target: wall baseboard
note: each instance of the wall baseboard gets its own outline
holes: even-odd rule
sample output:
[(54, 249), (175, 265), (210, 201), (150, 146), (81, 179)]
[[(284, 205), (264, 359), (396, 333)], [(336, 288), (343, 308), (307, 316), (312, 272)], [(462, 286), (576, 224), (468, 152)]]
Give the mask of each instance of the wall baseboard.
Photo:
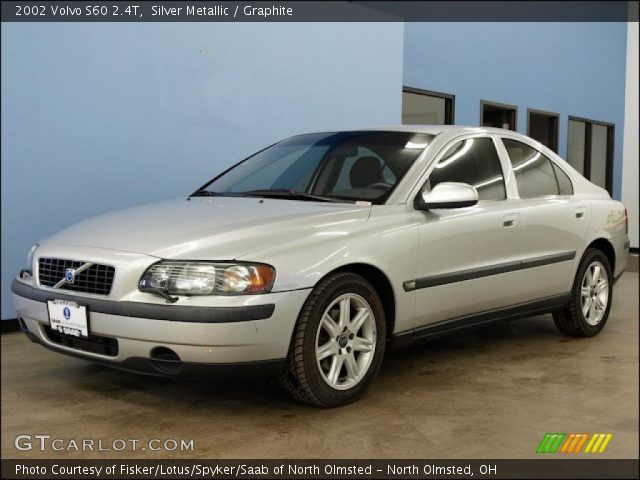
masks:
[(0, 333), (2, 334), (20, 331), (20, 327), (17, 318), (12, 319), (0, 320)]

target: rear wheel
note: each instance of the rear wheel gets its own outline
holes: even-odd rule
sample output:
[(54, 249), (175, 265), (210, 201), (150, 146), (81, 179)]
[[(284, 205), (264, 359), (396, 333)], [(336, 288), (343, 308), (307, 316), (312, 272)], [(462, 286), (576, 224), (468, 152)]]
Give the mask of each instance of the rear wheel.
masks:
[(363, 394), (379, 370), (384, 353), (386, 338), (386, 327), (383, 307), (376, 291), (366, 280), (356, 274), (345, 272), (331, 275), (320, 282), (313, 290), (302, 309), (294, 332), (288, 356), (286, 370), (281, 379), (283, 385), (293, 397), (303, 402), (325, 407), (339, 406), (354, 401)]
[(607, 258), (602, 251), (590, 248), (584, 254), (578, 269), (573, 285), (569, 302), (562, 310), (554, 313), (554, 321), (559, 330), (568, 336), (581, 337), (588, 337), (597, 335), (604, 327), (608, 318), (611, 306), (612, 292), (612, 276), (611, 267)]

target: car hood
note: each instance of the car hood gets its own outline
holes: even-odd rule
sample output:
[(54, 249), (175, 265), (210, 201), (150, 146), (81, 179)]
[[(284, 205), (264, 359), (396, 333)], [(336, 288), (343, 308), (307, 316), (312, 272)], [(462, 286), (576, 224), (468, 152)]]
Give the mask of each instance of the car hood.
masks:
[(265, 248), (288, 243), (306, 235), (318, 233), (320, 229), (344, 228), (346, 223), (361, 222), (368, 218), (371, 207), (345, 203), (328, 203), (278, 199), (226, 197), (195, 197), (188, 200), (184, 198), (139, 206), (98, 216), (74, 225), (44, 240), (43, 245), (61, 245), (93, 247), (151, 255), (161, 258), (231, 260)]

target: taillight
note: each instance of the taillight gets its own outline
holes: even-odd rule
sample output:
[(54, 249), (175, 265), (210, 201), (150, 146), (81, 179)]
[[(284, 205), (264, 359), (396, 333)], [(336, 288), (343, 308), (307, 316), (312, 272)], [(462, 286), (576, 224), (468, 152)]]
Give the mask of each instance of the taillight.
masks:
[(628, 234), (629, 230), (629, 219), (627, 210), (625, 207), (624, 211), (625, 215), (625, 234)]

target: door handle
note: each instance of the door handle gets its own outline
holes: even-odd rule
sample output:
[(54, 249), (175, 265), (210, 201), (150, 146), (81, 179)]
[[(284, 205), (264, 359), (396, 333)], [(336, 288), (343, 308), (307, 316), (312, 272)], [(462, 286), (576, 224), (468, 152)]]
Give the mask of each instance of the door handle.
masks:
[(575, 216), (577, 219), (581, 219), (585, 217), (586, 215), (587, 209), (584, 207), (579, 207), (581, 208), (577, 208), (575, 212)]
[(503, 219), (503, 226), (504, 228), (508, 228), (512, 227), (516, 225), (520, 216), (519, 214), (508, 214), (510, 215), (506, 215)]

